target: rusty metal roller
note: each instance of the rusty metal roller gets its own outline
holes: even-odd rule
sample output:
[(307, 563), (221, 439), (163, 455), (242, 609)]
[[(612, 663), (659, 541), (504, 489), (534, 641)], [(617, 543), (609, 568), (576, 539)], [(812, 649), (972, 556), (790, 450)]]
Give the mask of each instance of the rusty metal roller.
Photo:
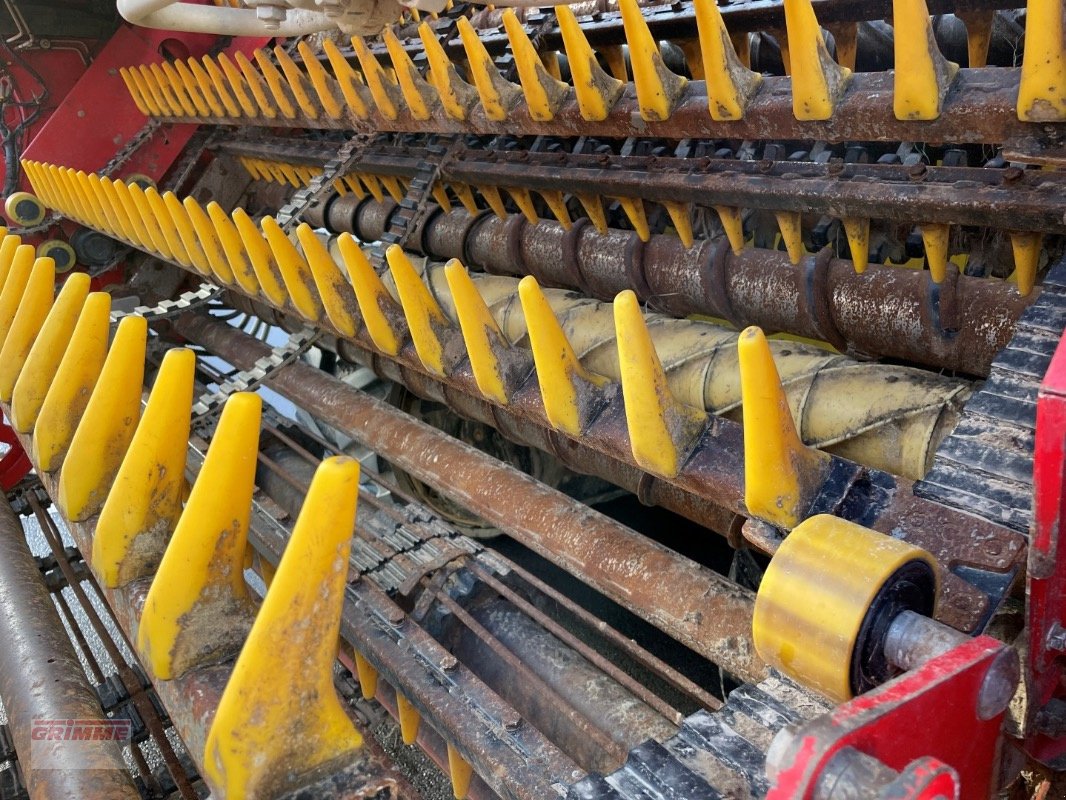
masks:
[[(973, 390), (971, 383), (907, 367), (857, 361), (814, 344), (790, 340), (773, 340), (770, 345), (800, 435), (804, 442), (863, 464), (916, 480), (926, 474), (937, 446), (954, 428), (961, 408)], [(656, 314), (644, 315), (673, 396), (686, 405), (735, 420), (741, 417), (741, 395), (737, 348), (738, 332), (721, 324), (693, 319), (679, 320)], [(567, 291), (547, 289), (545, 295), (584, 368), (618, 382), (620, 378), (612, 305)], [(515, 278), (474, 274), (470, 275), (508, 341), (525, 347), (529, 345)], [(443, 266), (431, 264), (428, 269), (428, 286), (451, 323), (458, 324)], [(389, 292), (399, 297), (387, 272), (384, 279)]]

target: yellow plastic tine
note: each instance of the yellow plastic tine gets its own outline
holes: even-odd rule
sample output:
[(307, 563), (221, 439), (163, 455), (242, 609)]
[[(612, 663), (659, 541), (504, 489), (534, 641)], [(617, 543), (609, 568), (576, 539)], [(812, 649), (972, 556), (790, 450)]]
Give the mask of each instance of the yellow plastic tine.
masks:
[(434, 88), (447, 115), (453, 119), (462, 121), (466, 119), (469, 110), (478, 100), (477, 90), (461, 78), (457, 70), (448, 58), (446, 53), (427, 22), (422, 22), (418, 30), (429, 65), (428, 79)]
[(197, 117), (198, 108), (191, 98), (181, 77), (171, 63), (167, 61), (162, 61), (159, 66), (168, 84), (186, 116)]
[(140, 226), (131, 218), (124, 202), (115, 186), (114, 182), (110, 179), (104, 177), (99, 179), (99, 187), (111, 208), (119, 228), (119, 234), (122, 238), (138, 247), (143, 247), (144, 243), (140, 236)]
[(185, 67), (196, 83), (202, 96), (210, 108), (212, 114), (218, 118), (239, 116), (239, 110), (226, 88), (224, 78), (214, 65), (215, 72), (213, 73), (203, 67), (197, 59), (190, 57), (187, 61)]
[(827, 50), (823, 35), (810, 0), (785, 0), (784, 5), (792, 83), (794, 116), (799, 120), (825, 120), (831, 118), (835, 106), (845, 90), (852, 72), (834, 62)]
[(921, 233), (931, 276), (934, 283), (942, 283), (946, 276), (949, 252), (949, 240), (950, 228), (948, 224), (931, 223), (920, 226)]
[(358, 176), (354, 174), (348, 174), (341, 178), (346, 187), (360, 200), (364, 199), (368, 194), (365, 188), (359, 180)]
[(564, 230), (569, 230), (572, 226), (572, 221), (565, 201), (562, 192), (547, 190), (540, 190), (539, 193)]
[(451, 743), (447, 743), (447, 748), (449, 772), (453, 790), (453, 796), (458, 800), (465, 800), (469, 792), (472, 774), (472, 767)]
[[(255, 118), (260, 114), (259, 97), (255, 88), (262, 89), (244, 77), (244, 68), (234, 64), (225, 53), (219, 53), (216, 58), (218, 66), (223, 74), (244, 117)], [(204, 56), (203, 61), (207, 70), (211, 71), (211, 67), (214, 63), (209, 56)], [(253, 96), (251, 98), (245, 88), (246, 82)], [(272, 109), (267, 116), (273, 118), (274, 114)]]
[(298, 51), (302, 58), (307, 76), (324, 111), (330, 119), (340, 119), (343, 115), (343, 110), (330, 82), (328, 74), (305, 40), (301, 40), (297, 46)]
[(693, 80), (705, 80), (705, 74), (699, 39), (682, 39), (671, 42), (681, 50), (686, 64)]
[(349, 337), (354, 336), (356, 329), (356, 323), (354, 313), (356, 309), (356, 300), (353, 290), (325, 246), (319, 239), (309, 225), (303, 223), (297, 227), (296, 233), (312, 273), (324, 309), (333, 326), (342, 334)]
[(243, 244), (243, 249), (253, 270), (262, 295), (278, 308), (283, 308), (288, 297), (280, 270), (274, 260), (270, 247), (261, 231), (244, 209), (238, 207), (233, 210), (231, 217)]
[(88, 195), (97, 211), (101, 226), (104, 231), (115, 236), (123, 237), (114, 211), (105, 197), (99, 176), (94, 173), (85, 174), (79, 171), (79, 179), (82, 180)]
[(233, 272), (224, 255), (213, 224), (204, 210), (191, 196), (187, 196), (182, 202), (198, 246), (204, 257), (207, 268), (205, 274), (212, 275), (225, 284), (232, 284), (234, 280)]
[(545, 68), (534, 46), (526, 34), (513, 9), (508, 8), (504, 13), (503, 18), (504, 25), (514, 58), (519, 78), (530, 116), (535, 121), (546, 122), (552, 120), (567, 98), (569, 89), (568, 85), (551, 76)]
[(238, 286), (250, 295), (255, 296), (259, 294), (259, 283), (239, 231), (231, 219), (216, 202), (212, 201), (206, 206), (206, 211), (222, 249), (228, 266)]
[(132, 182), (127, 184), (127, 191), (137, 209), (152, 243), (154, 252), (165, 259), (173, 259), (174, 255), (167, 238), (162, 228), (155, 220), (155, 214), (150, 201), (146, 193), (137, 183)]
[(650, 472), (667, 477), (675, 477), (681, 468), (685, 451), (698, 435), (704, 424), (704, 413), (674, 400), (634, 291), (625, 290), (615, 298), (614, 307), (615, 330), (623, 395), (632, 453), (637, 464)]
[(154, 250), (154, 244), (145, 224), (146, 218), (142, 217), (126, 183), (118, 179), (110, 180), (104, 179), (105, 184), (110, 182), (110, 190), (123, 209), (129, 222), (134, 239), (143, 250)]
[(11, 394), (11, 422), (14, 429), (20, 433), (30, 433), (35, 425), (47, 392), (54, 379), (68, 344), (71, 340), (80, 314), (90, 289), (90, 276), (86, 273), (73, 273), (66, 280), (32, 344)]
[(658, 48), (636, 0), (618, 0), (621, 11), (641, 117), (646, 121), (663, 121), (669, 118), (687, 83), (687, 79), (673, 73), (665, 66)]
[(47, 388), (33, 431), (32, 460), (36, 467), (43, 472), (51, 472), (58, 468), (67, 453), (72, 438), (99, 377), (107, 351), (110, 322), (110, 295), (105, 292), (95, 292), (88, 295), (55, 374), (55, 378)]
[[(160, 557), (159, 566), (145, 601), (137, 637), (138, 650), (158, 679), (167, 680), (180, 676), (190, 668), (222, 658), (237, 650), (255, 615), (244, 580), (244, 558), (252, 498), (261, 419), (261, 398), (252, 392), (234, 393), (227, 401), (202, 466), (190, 492), (185, 508), (166, 520), (174, 525), (173, 535)], [(183, 477), (184, 453), (179, 474)]]
[(505, 355), (509, 345), (487, 305), (463, 265), (457, 259), (451, 259), (445, 267), (445, 274), (475, 380), (483, 395), (501, 405), (507, 405), (510, 396), (517, 387), (514, 373), (508, 371)]
[(480, 211), (470, 185), (454, 183), (450, 186), (460, 201), (467, 213), (471, 215), (477, 215)]
[(386, 175), (380, 175), (378, 178), (389, 194), (392, 199), (397, 203), (402, 202), (406, 194), (406, 190), (402, 185), (400, 181), (396, 176)]
[(357, 119), (364, 120), (369, 116), (369, 110), (366, 102), (361, 93), (363, 86), (357, 74), (351, 67), (334, 43), (328, 38), (323, 40), (322, 45), (340, 89), (346, 104)]
[(130, 69), (131, 77), (142, 85), (146, 97), (150, 96), (159, 110), (161, 116), (173, 116), (180, 113), (180, 106), (171, 106), (171, 99), (164, 93), (156, 75), (147, 65), (141, 65)]
[(263, 233), (279, 270), (293, 306), (308, 321), (316, 321), (321, 317), (323, 309), (317, 293), (313, 290), (314, 280), (311, 269), (287, 235), (273, 217), (266, 216), (261, 221)]
[(142, 317), (130, 315), (121, 320), (95, 387), (71, 441), (59, 478), (57, 505), (69, 521), (82, 521), (96, 513), (106, 497), (133, 435), (140, 413), (147, 332), (147, 321)]
[(716, 121), (731, 121), (743, 119), (746, 107), (750, 99), (757, 91), (762, 81), (762, 76), (750, 70), (743, 64), (738, 56), (715, 0), (696, 0), (695, 5), (704, 77), (706, 83), (710, 116)]
[(110, 227), (110, 222), (88, 175), (82, 171), (75, 171), (71, 169), (67, 172), (71, 183), (79, 193), (85, 212), (85, 217), (89, 220), (90, 224), (100, 230), (107, 231)]
[(210, 265), (188, 214), (182, 203), (173, 192), (167, 191), (161, 196), (166, 210), (193, 267), (203, 275), (210, 276), (212, 272)]
[(1060, 122), (1066, 119), (1066, 33), (1064, 25), (1062, 0), (1027, 0), (1025, 40), (1017, 108), (1019, 120), (1032, 122)]
[(186, 266), (191, 266), (191, 261), (181, 241), (180, 237), (161, 196), (155, 188), (150, 186), (144, 192), (155, 221), (165, 240), (168, 248), (172, 254), (173, 259)]
[(432, 192), (432, 196), (439, 206), (440, 206), (446, 214), (452, 210), (452, 204), (444, 185), (438, 181), (433, 185)]
[(1038, 232), (1016, 232), (1011, 234), (1011, 239), (1015, 265), (1015, 278), (1019, 295), (1028, 296), (1031, 292), (1035, 283), (1042, 246), (1043, 236)]
[(963, 21), (967, 30), (968, 64), (969, 68), (978, 68), (986, 66), (991, 39), (993, 26), (996, 16), (996, 10), (978, 10), (970, 11), (956, 10), (955, 15)]
[(599, 65), (596, 56), (569, 6), (559, 5), (555, 9), (574, 84), (575, 94), (581, 116), (588, 121), (604, 121), (625, 88), (622, 80), (609, 76)]
[(598, 392), (607, 382), (605, 378), (587, 372), (581, 364), (542, 290), (534, 277), (526, 276), (519, 282), (519, 295), (547, 418), (552, 426), (574, 437), (580, 436), (592, 417), (595, 405), (600, 396)]
[(276, 166), (288, 183), (295, 188), (302, 188), (303, 182), (299, 176), (294, 165), (285, 163), (280, 163)]
[(625, 53), (622, 45), (607, 45), (599, 47), (599, 52), (607, 65), (609, 74), (619, 81), (624, 84), (629, 81), (628, 68), (626, 62)]
[(30, 350), (39, 333), (52, 306), (55, 283), (55, 266), (52, 258), (42, 257), (35, 260), (17, 308), (0, 348), (0, 401), (7, 403), (11, 401), (14, 387), (24, 367)]
[(344, 233), (338, 237), (337, 244), (346, 271), (356, 296), (362, 318), (369, 334), (376, 347), (387, 355), (394, 356), (399, 352), (401, 341), (401, 334), (383, 309), (393, 306), (394, 302), (364, 253), (350, 234)]
[(853, 21), (845, 21), (830, 24), (826, 27), (834, 37), (836, 62), (840, 65), (854, 72), (856, 66), (858, 39), (858, 23)]
[(561, 68), (557, 51), (544, 51), (539, 54), (543, 65), (548, 75), (557, 80), (562, 80)]
[(210, 117), (214, 112), (214, 108), (218, 107), (218, 113), (214, 116), (221, 116), (221, 109), (211, 91), (210, 83), (201, 85), (185, 63), (180, 60), (175, 60), (173, 67), (195, 107), (199, 117)]
[(608, 230), (606, 215), (600, 198), (595, 195), (581, 193), (577, 193), (576, 196), (591, 221), (596, 229), (601, 234), (606, 234)]
[(67, 168), (58, 167), (50, 164), (47, 169), (55, 183), (62, 188), (64, 194), (70, 202), (68, 216), (75, 220), (87, 225), (92, 224), (82, 192), (82, 188), (78, 183), (74, 171)]
[(493, 212), (501, 219), (506, 220), (509, 215), (498, 187), (497, 186), (477, 186), (479, 192)]
[(136, 103), (139, 98), (138, 108), (147, 116), (161, 116), (163, 113), (154, 95), (150, 90), (141, 73), (135, 68), (120, 68), (120, 73)]
[(273, 52), (292, 96), (296, 103), (308, 119), (317, 120), (319, 115), (319, 111), (308, 94), (306, 86), (307, 78), (288, 54), (281, 46), (274, 46)]
[(438, 101), (437, 95), (429, 84), (424, 80), (402, 44), (390, 28), (386, 27), (381, 34), (388, 50), (403, 98), (412, 117), (416, 120), (428, 120), (431, 116), (431, 111)]
[(356, 670), (362, 697), (367, 700), (373, 700), (377, 694), (378, 672), (362, 654), (353, 648), (353, 653)]
[[(146, 75), (150, 75), (161, 96), (162, 101), (169, 110), (172, 116), (178, 117), (187, 116), (192, 116), (185, 106), (190, 102), (185, 98), (179, 97), (169, 77), (158, 63), (148, 65)], [(188, 108), (192, 109), (191, 103)]]
[(148, 116), (156, 115), (151, 109), (141, 88), (133, 79), (130, 72), (126, 67), (119, 68), (119, 73), (125, 84), (130, 95), (138, 109), (143, 115)]
[(616, 197), (618, 201), (641, 241), (646, 242), (650, 239), (650, 230), (647, 221), (644, 207), (643, 200), (639, 198), (625, 197)]
[(181, 512), (195, 373), (195, 356), (191, 350), (178, 348), (166, 352), (135, 432), (104, 503), (94, 532), (91, 565), (104, 587), (114, 588), (154, 573)]
[(842, 221), (848, 241), (855, 272), (860, 274), (866, 271), (869, 261), (870, 220), (866, 218), (859, 218), (845, 217)]
[(774, 212), (791, 264), (799, 264), (805, 252), (802, 237), (802, 216), (801, 212), (788, 211)]
[(353, 36), (351, 41), (362, 69), (363, 75), (375, 105), (382, 116), (389, 120), (396, 120), (399, 113), (398, 109), (400, 98), (400, 92), (392, 77), (381, 65), (375, 56), (369, 50), (361, 36)]
[(460, 17), (458, 21), (458, 29), (481, 105), (487, 117), (491, 120), (501, 122), (506, 120), (508, 115), (521, 98), (522, 94), (520, 87), (506, 80), (500, 73), (478, 35), (466, 17)]
[(5, 285), (10, 271), (11, 265), (17, 250), (21, 245), (21, 237), (14, 234), (6, 234), (0, 242), (0, 291), (1, 293)]
[(694, 237), (691, 222), (692, 205), (688, 203), (667, 201), (663, 203), (669, 215), (680, 240), (686, 248), (691, 247), (694, 241)]
[(445, 376), (444, 348), (440, 333), (448, 324), (443, 312), (402, 249), (396, 245), (391, 245), (386, 251), (386, 257), (400, 300), (401, 305), (419, 358), (425, 368), (438, 376)]
[(958, 65), (944, 58), (936, 42), (927, 6), (925, 0), (893, 0), (893, 17), (895, 57), (893, 104), (896, 118), (902, 120), (933, 120), (940, 116), (943, 100), (958, 70)]
[[(192, 58), (189, 59), (189, 67), (201, 82), (205, 76), (211, 83), (226, 115), (231, 118), (240, 118), (244, 112), (243, 107), (238, 99), (238, 90), (243, 94), (243, 87), (240, 87), (240, 74), (235, 69), (232, 77), (225, 72), (216, 61), (208, 55), (204, 55), (200, 62)], [(254, 106), (249, 100), (249, 107), (254, 111)], [(235, 80), (238, 86), (233, 86)]]
[(359, 463), (349, 457), (329, 458), (318, 467), (292, 534), (221, 699), (206, 741), (204, 773), (208, 784), (219, 797), (261, 797), (280, 789), (277, 776), (303, 773), (363, 746), (360, 738), (333, 686), (333, 675), (359, 486)]
[(534, 224), (539, 222), (540, 218), (535, 209), (530, 191), (528, 189), (517, 187), (510, 187), (507, 191), (529, 223)]
[(758, 327), (749, 327), (740, 334), (738, 345), (743, 411), (745, 477), (745, 502), (749, 515), (782, 528), (791, 529), (801, 522), (823, 481), (830, 464), (829, 455), (805, 446), (799, 436), (766, 338)]
[(2, 346), (18, 310), (21, 300), (31, 276), (36, 258), (35, 248), (31, 245), (20, 245), (15, 250), (7, 276), (0, 294), (0, 346)]
[(267, 54), (262, 48), (258, 48), (253, 51), (254, 59), (265, 82), (276, 107), (285, 119), (296, 119), (296, 109), (287, 92), (284, 78)]
[(407, 745), (414, 744), (417, 738), (421, 720), (421, 716), (403, 693), (396, 692), (396, 702), (402, 741)]
[[(274, 100), (274, 92), (264, 85), (264, 78), (255, 68), (249, 59), (242, 52), (237, 52), (234, 56), (237, 65), (254, 99), (260, 113), (267, 119), (273, 119), (277, 116), (278, 108)], [(257, 50), (256, 55), (257, 62), (262, 56), (261, 51)]]

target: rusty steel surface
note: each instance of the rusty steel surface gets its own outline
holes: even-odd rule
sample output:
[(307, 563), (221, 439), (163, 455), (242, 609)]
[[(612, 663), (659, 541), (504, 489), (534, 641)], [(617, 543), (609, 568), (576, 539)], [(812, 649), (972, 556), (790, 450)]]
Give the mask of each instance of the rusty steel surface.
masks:
[[(507, 465), (310, 366), (295, 363), (275, 373), (267, 385), (290, 400), (312, 411), (318, 418), (340, 430), (572, 574), (577, 575), (600, 592), (744, 680), (759, 680), (767, 674), (751, 643), (752, 593)], [(247, 366), (263, 355), (264, 345), (224, 325), (203, 317), (188, 315), (177, 320), (176, 330), (239, 368)], [(501, 424), (505, 434), (510, 426)]]
[[(934, 285), (925, 271), (873, 264), (862, 274), (856, 274), (850, 261), (829, 257), (826, 252), (808, 256), (795, 267), (784, 252), (752, 248), (735, 255), (724, 240), (705, 240), (688, 249), (673, 235), (655, 235), (645, 244), (633, 232), (614, 230), (602, 235), (589, 223), (578, 220), (568, 232), (553, 220), (531, 225), (519, 214), (503, 220), (488, 212), (472, 218), (465, 210), (436, 211), (410, 237), (411, 246), (436, 259), (458, 258), (470, 268), (517, 276), (532, 274), (545, 285), (571, 288), (608, 302), (624, 289), (632, 289), (653, 308), (675, 316), (704, 314), (727, 320), (738, 327), (752, 325), (830, 342), (840, 350), (858, 355), (888, 357), (934, 368), (985, 377), (995, 356), (1008, 343), (1019, 315), (1039, 296), (1039, 288), (1024, 298), (1006, 281), (963, 276), (951, 267), (944, 284)], [(350, 232), (366, 242), (380, 238), (396, 205), (340, 196), (310, 219), (338, 232)]]
[[(20, 522), (5, 499), (0, 504), (0, 643), (0, 690), (30, 797), (34, 800), (51, 800), (62, 797), (134, 799), (140, 797), (118, 749), (93, 748), (77, 751), (86, 760), (71, 764), (71, 741), (37, 740), (32, 732), (35, 725), (56, 720), (102, 721), (107, 719), (76, 655), (25, 538)], [(65, 762), (69, 768), (55, 768)]]
[[(637, 197), (658, 202), (689, 202), (705, 206), (723, 205), (745, 209), (790, 210), (839, 218), (853, 217), (914, 223), (941, 222), (954, 225), (981, 226), (1019, 231), (1066, 232), (1060, 201), (1066, 182), (1058, 172), (1010, 167), (952, 166), (921, 163), (845, 163), (842, 151), (825, 151), (821, 162), (811, 153), (808, 160), (713, 158), (704, 156), (687, 144), (671, 155), (651, 156), (459, 148), (441, 163), (440, 179), (476, 186), (499, 186), (613, 197)], [(216, 151), (319, 167), (335, 155), (334, 143), (261, 137), (223, 141)], [(354, 171), (378, 175), (414, 176), (423, 153), (420, 147), (379, 145), (369, 148), (354, 165)]]
[[(1061, 148), (1061, 132), (1018, 120), (1016, 104), (1020, 69), (988, 67), (960, 70), (936, 120), (898, 121), (885, 97), (892, 97), (893, 77), (892, 73), (856, 73), (829, 121), (803, 121), (795, 119), (790, 77), (766, 77), (758, 93), (749, 102), (742, 121), (715, 122), (709, 114), (705, 82), (691, 81), (667, 121), (649, 122), (641, 118), (634, 86), (630, 83), (603, 122), (587, 122), (581, 115), (572, 94), (550, 122), (532, 120), (527, 107), (521, 104), (502, 121), (490, 120), (481, 106), (473, 107), (464, 121), (456, 121), (437, 108), (429, 120), (415, 120), (406, 106), (401, 107), (395, 120), (388, 119), (374, 109), (362, 120), (349, 113), (335, 120), (321, 113), (314, 120), (300, 110), (291, 119), (278, 117), (270, 121), (273, 128), (349, 130), (359, 133), (400, 132), (470, 133), (480, 135), (505, 135), (520, 131), (527, 136), (586, 136), (610, 138), (647, 137), (671, 139), (788, 140), (838, 142), (850, 141), (883, 142), (919, 141), (985, 144), (1023, 144), (1030, 149)], [(160, 117), (165, 122), (192, 122), (223, 126), (241, 125), (241, 120), (228, 117), (189, 117)]]

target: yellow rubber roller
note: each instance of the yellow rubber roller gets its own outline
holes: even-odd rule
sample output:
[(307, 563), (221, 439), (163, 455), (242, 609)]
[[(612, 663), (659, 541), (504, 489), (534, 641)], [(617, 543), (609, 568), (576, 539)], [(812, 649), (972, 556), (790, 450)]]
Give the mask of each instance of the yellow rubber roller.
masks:
[(756, 600), (753, 621), (753, 638), (759, 656), (768, 664), (802, 684), (839, 703), (883, 683), (897, 671), (886, 659), (882, 642), (893, 619), (905, 609), (932, 617), (937, 591), (936, 561), (924, 550), (846, 520), (823, 514), (804, 520), (786, 538), (773, 557), (762, 580)]
[(63, 240), (55, 239), (49, 239), (38, 245), (36, 253), (38, 257), (48, 257), (53, 259), (56, 273), (61, 274), (70, 270), (76, 264), (76, 255), (72, 246)]
[(43, 221), (46, 213), (45, 206), (36, 196), (28, 192), (20, 191), (7, 196), (4, 206), (5, 212), (9, 219), (23, 227), (29, 227), (37, 225)]

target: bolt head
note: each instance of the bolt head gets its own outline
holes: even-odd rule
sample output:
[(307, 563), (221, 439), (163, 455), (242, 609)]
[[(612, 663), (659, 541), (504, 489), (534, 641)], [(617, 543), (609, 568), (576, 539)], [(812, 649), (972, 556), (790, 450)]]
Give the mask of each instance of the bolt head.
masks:
[(994, 660), (986, 673), (978, 694), (976, 713), (980, 720), (989, 720), (1003, 712), (1010, 703), (1015, 694), (1020, 677), (1020, 666), (1017, 652), (1012, 649), (1004, 649)]

